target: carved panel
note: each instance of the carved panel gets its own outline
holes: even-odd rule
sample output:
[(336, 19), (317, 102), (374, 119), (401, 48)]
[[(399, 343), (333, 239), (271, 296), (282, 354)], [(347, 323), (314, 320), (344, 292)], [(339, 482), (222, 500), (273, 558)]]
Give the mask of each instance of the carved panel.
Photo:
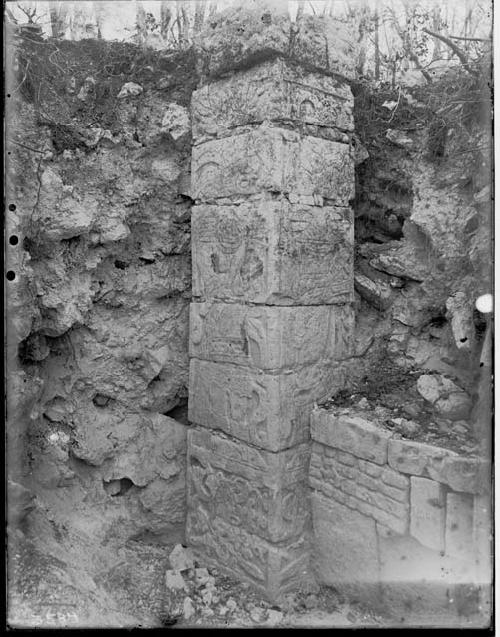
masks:
[(186, 538), (189, 544), (197, 552), (203, 555), (203, 561), (221, 570), (234, 578), (250, 582), (272, 601), (277, 601), (286, 593), (304, 584), (305, 579), (310, 577), (309, 560), (310, 536), (305, 533), (299, 538), (275, 545), (262, 538), (228, 522), (220, 518), (211, 519), (204, 506), (189, 506), (186, 524)]
[(233, 440), (206, 430), (193, 429), (189, 431), (188, 454), (188, 500), (192, 509), (204, 508), (212, 521), (219, 518), (270, 541), (277, 542), (297, 537), (304, 531), (309, 520), (307, 490), (308, 445), (304, 444), (277, 454), (249, 447), (243, 442)]
[(250, 132), (211, 141), (193, 147), (191, 177), (193, 198), (202, 201), (210, 201), (235, 195), (248, 195), (265, 191), (292, 193), (300, 195), (318, 195), (330, 199), (336, 204), (345, 206), (354, 195), (354, 165), (349, 145), (310, 136), (303, 137), (294, 131), (263, 125)]
[(261, 123), (265, 121), (291, 122), (295, 125), (310, 124), (322, 127), (336, 127), (348, 131), (353, 131), (353, 96), (348, 85), (330, 76), (311, 73), (299, 67), (288, 64), (281, 58), (261, 65), (235, 75), (228, 79), (219, 80), (209, 84), (194, 92), (192, 96), (192, 128), (194, 141), (201, 141), (214, 137), (224, 137), (231, 134), (235, 127)]
[(207, 302), (190, 304), (190, 356), (217, 362), (226, 362), (268, 370), (298, 367), (324, 359), (346, 358), (350, 352), (353, 324), (351, 307), (337, 306), (300, 306), (288, 307), (256, 306)]
[(345, 386), (345, 373), (342, 366), (320, 363), (304, 367), (296, 371), (278, 375), (267, 374), (250, 368), (192, 359), (190, 365), (189, 410), (189, 421), (203, 426), (221, 430), (239, 439), (271, 451), (278, 451), (309, 439), (309, 417), (313, 403), (328, 398), (333, 392)]
[(282, 305), (304, 305), (342, 303), (351, 302), (353, 295), (353, 227), (351, 209), (331, 206), (320, 207), (289, 203), (282, 200), (263, 200), (259, 202), (248, 202), (235, 206), (202, 205), (193, 207), (192, 217), (193, 296), (208, 299), (218, 299)]

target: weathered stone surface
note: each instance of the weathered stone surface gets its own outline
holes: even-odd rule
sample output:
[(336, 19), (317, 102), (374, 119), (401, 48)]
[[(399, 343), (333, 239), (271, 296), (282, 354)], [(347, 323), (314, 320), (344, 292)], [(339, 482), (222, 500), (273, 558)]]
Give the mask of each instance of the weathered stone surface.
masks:
[(376, 525), (375, 521), (334, 501), (327, 499), (322, 494), (313, 493), (311, 500), (315, 538), (312, 562), (316, 575), (321, 582), (330, 585), (336, 586), (340, 584), (342, 588), (367, 583), (376, 584), (379, 580), (379, 569), (377, 551)]
[(383, 281), (375, 281), (364, 274), (356, 272), (354, 279), (354, 285), (357, 292), (369, 303), (378, 309), (383, 311), (390, 307), (393, 294), (392, 288)]
[(271, 542), (282, 542), (302, 536), (307, 530), (309, 523), (309, 512), (307, 488), (307, 469), (309, 458), (309, 449), (307, 443), (275, 454), (205, 429), (195, 428), (188, 432), (188, 516), (195, 525), (195, 519), (207, 517), (214, 528), (222, 520)]
[(410, 534), (425, 546), (440, 551), (444, 551), (445, 527), (445, 492), (442, 485), (426, 478), (411, 477), (411, 491)]
[(327, 72), (334, 72), (349, 78), (353, 77), (356, 57), (356, 46), (355, 39), (350, 33), (345, 25), (330, 18), (304, 15), (300, 22), (292, 24), (285, 3), (273, 1), (251, 0), (238, 3), (234, 6), (211, 18), (210, 25), (201, 31), (195, 43), (198, 60), (199, 72), (208, 77), (216, 76), (229, 71), (245, 68), (264, 59), (279, 56), (285, 56), (311, 67)]
[(448, 449), (414, 441), (395, 439), (391, 439), (388, 445), (388, 463), (394, 469), (401, 472), (420, 476), (426, 476), (438, 481), (444, 481), (443, 466), (446, 458), (457, 456), (456, 453)]
[(310, 538), (306, 535), (286, 543), (274, 544), (237, 526), (231, 524), (221, 519), (212, 520), (202, 513), (196, 516), (187, 516), (186, 539), (196, 552), (203, 556), (203, 562), (239, 580), (248, 581), (272, 601), (277, 601), (290, 591), (299, 588), (309, 576), (309, 552)]
[(445, 538), (445, 550), (447, 555), (451, 555), (463, 560), (469, 560), (474, 550), (473, 543), (473, 495), (449, 492), (446, 497), (446, 515)]
[(290, 373), (278, 375), (267, 374), (250, 368), (192, 359), (190, 369), (189, 414), (190, 421), (205, 427), (220, 429), (234, 437), (272, 451), (286, 448), (309, 439), (309, 415), (313, 403), (326, 398), (333, 390), (344, 386), (345, 378), (343, 368), (322, 363), (311, 365)]
[(442, 471), (443, 482), (449, 485), (455, 491), (479, 494), (484, 493), (488, 493), (491, 488), (491, 462), (477, 458), (455, 456), (449, 456), (444, 460)]
[(347, 414), (338, 414), (315, 408), (311, 416), (311, 437), (316, 441), (332, 447), (347, 451), (360, 458), (372, 461), (378, 464), (385, 464), (387, 460), (387, 450), (390, 433), (378, 427), (368, 420), (360, 416), (351, 416)]
[[(407, 531), (409, 519), (409, 480), (404, 476), (396, 476), (403, 481), (395, 485), (396, 480), (391, 469), (365, 461), (315, 442), (313, 443), (309, 474), (309, 483), (312, 488), (321, 493), (384, 524), (396, 532), (403, 533)], [(378, 477), (373, 476), (368, 466), (378, 468), (381, 472)], [(394, 484), (387, 484), (388, 475)], [(350, 462), (345, 462), (346, 456), (350, 456)]]
[(304, 137), (296, 132), (263, 124), (253, 131), (228, 138), (210, 141), (192, 148), (192, 196), (198, 201), (211, 201), (222, 197), (248, 195), (264, 191), (273, 192), (295, 193), (299, 195), (318, 195), (330, 199), (337, 205), (346, 206), (354, 195), (354, 165), (348, 145), (309, 136)]
[(473, 541), (475, 564), (475, 569), (476, 581), (484, 583), (490, 584), (492, 580), (493, 548), (492, 524), (493, 526), (491, 495), (474, 496), (473, 507)]
[(466, 392), (449, 379), (441, 375), (431, 375), (423, 374), (417, 381), (417, 389), (424, 399), (431, 403), (438, 414), (446, 418), (453, 420), (460, 420), (468, 418), (472, 405), (472, 401)]
[(170, 134), (175, 141), (191, 132), (189, 110), (182, 106), (174, 102), (167, 105), (164, 113), (161, 126), (161, 130)]
[(319, 207), (291, 204), (285, 201), (262, 200), (234, 206), (196, 206), (192, 213), (193, 296), (198, 297), (282, 305), (346, 303), (353, 298), (353, 228), (351, 214), (348, 208)]
[(236, 304), (210, 303), (192, 303), (190, 317), (190, 356), (217, 362), (226, 362), (265, 369), (295, 368), (324, 359), (337, 360), (348, 357), (351, 352), (354, 323), (354, 313), (351, 306), (299, 306), (289, 307), (251, 306)]
[(194, 92), (192, 96), (193, 137), (195, 142), (204, 141), (213, 137), (225, 137), (235, 133), (235, 127), (260, 124), (265, 121), (293, 123), (295, 127), (305, 124), (314, 125), (319, 136), (327, 136), (330, 131), (322, 129), (334, 127), (349, 131), (353, 131), (353, 97), (348, 85), (333, 77), (311, 73), (289, 63), (282, 59), (275, 59), (246, 71), (207, 85)]

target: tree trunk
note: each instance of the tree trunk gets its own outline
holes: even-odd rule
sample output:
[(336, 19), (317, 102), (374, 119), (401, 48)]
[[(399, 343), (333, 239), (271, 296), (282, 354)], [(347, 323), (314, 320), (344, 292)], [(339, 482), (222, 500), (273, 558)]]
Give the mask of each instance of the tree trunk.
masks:
[(147, 38), (146, 17), (146, 13), (142, 4), (136, 1), (136, 23), (137, 39), (140, 44), (144, 44)]
[(375, 10), (374, 17), (374, 46), (375, 50), (374, 54), (375, 72), (375, 80), (378, 81), (380, 80), (380, 57), (379, 34), (379, 18), (377, 10)]
[(298, 22), (302, 19), (304, 12), (304, 10), (305, 0), (299, 0), (298, 5), (296, 17), (296, 22)]
[[(439, 32), (441, 27), (441, 8), (438, 6), (436, 6), (433, 11), (433, 19), (432, 17), (433, 29), (434, 31)], [(435, 38), (434, 43), (434, 48), (432, 58), (433, 61), (438, 61), (441, 57), (441, 42)]]
[(197, 0), (195, 7), (194, 24), (193, 29), (195, 34), (201, 31), (203, 25), (205, 10), (206, 3), (203, 1)]
[(160, 7), (160, 31), (163, 39), (166, 44), (168, 37), (168, 33), (172, 17), (172, 13), (168, 2), (162, 0)]

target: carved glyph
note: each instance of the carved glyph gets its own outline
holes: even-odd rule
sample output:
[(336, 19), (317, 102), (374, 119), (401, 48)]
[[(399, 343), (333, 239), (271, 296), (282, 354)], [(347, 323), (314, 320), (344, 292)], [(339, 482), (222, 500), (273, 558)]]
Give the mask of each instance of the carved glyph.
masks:
[(263, 200), (259, 202), (250, 202), (234, 206), (200, 205), (192, 209), (193, 296), (197, 297), (280, 305), (349, 303), (353, 297), (353, 223), (350, 209), (330, 206), (318, 207), (289, 203), (285, 200)]

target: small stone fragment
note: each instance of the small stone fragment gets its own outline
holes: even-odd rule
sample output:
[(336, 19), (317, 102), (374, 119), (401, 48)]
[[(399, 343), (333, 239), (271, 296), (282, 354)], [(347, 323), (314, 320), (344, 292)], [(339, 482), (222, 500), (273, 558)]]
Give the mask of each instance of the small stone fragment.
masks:
[(404, 134), (404, 132), (393, 129), (388, 129), (386, 132), (386, 138), (394, 144), (402, 148), (410, 148), (413, 144), (413, 140)]
[(176, 570), (170, 570), (170, 569), (166, 571), (165, 580), (165, 584), (168, 589), (175, 590), (188, 590), (185, 582), (180, 572)]
[(169, 133), (175, 141), (184, 135), (190, 132), (190, 122), (188, 109), (176, 103), (170, 103), (166, 109), (162, 121), (162, 131)]
[(231, 596), (227, 601), (226, 604), (226, 606), (229, 612), (234, 612), (238, 607), (237, 603), (236, 602)]
[(195, 608), (193, 602), (193, 601), (188, 595), (184, 600), (183, 609), (183, 613), (184, 619), (189, 620), (195, 613)]
[(273, 609), (269, 609), (268, 614), (267, 622), (266, 623), (270, 626), (275, 626), (279, 624), (282, 620), (284, 616), (282, 612)]
[(211, 578), (206, 568), (195, 568), (194, 574), (195, 584), (199, 588), (205, 585), (209, 582)]
[(366, 397), (362, 397), (359, 401), (356, 406), (361, 409), (370, 409), (370, 404), (367, 399)]
[(174, 570), (181, 572), (194, 568), (194, 557), (191, 550), (182, 546), (181, 544), (177, 544), (169, 556), (169, 560), (171, 565)]
[(120, 91), (117, 96), (117, 99), (121, 99), (140, 95), (143, 91), (142, 86), (136, 83), (132, 82), (126, 82), (122, 87)]

